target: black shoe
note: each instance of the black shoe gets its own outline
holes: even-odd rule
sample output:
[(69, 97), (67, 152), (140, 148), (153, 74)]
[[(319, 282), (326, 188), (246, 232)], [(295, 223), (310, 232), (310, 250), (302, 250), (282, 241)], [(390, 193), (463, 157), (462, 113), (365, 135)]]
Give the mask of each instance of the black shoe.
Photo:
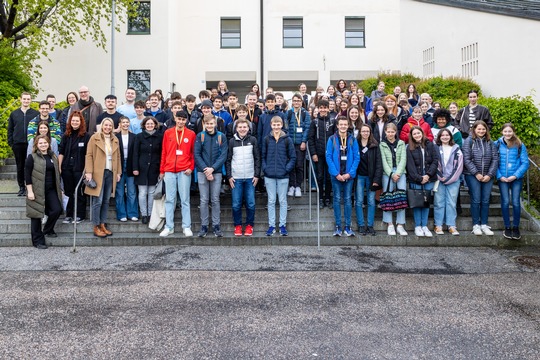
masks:
[(503, 236), (508, 239), (512, 239), (513, 232), (512, 229), (508, 228), (505, 228), (504, 232), (503, 230)]
[(321, 200), (323, 199), (319, 200), (319, 208), (322, 209), (325, 207), (325, 204), (323, 200)]
[(515, 240), (520, 240), (521, 238), (521, 236), (520, 231), (518, 227), (514, 227), (512, 230), (512, 239)]
[(34, 246), (38, 249), (48, 249), (48, 246), (44, 244), (38, 244)]
[(17, 192), (17, 196), (23, 196), (23, 195), (25, 191), (25, 187), (23, 187), (21, 186), (18, 193)]
[(45, 234), (46, 237), (57, 238), (58, 236), (55, 232), (54, 230), (50, 232)]
[(372, 235), (370, 236), (375, 236), (376, 234), (376, 233), (373, 227), (367, 227), (367, 230), (366, 230), (368, 234)]
[(148, 224), (149, 220), (149, 217), (147, 216), (143, 216), (142, 219), (142, 224)]
[(326, 201), (325, 199), (325, 203), (326, 207), (328, 207), (331, 211), (333, 208), (333, 203), (332, 201), (327, 199)]
[(367, 227), (365, 226), (358, 226), (358, 230), (357, 232), (361, 235), (366, 235), (367, 233)]

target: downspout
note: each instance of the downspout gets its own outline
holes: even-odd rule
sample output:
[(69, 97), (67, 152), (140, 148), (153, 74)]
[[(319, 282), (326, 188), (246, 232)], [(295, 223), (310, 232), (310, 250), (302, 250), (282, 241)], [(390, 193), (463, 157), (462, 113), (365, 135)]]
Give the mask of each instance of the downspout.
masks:
[(264, 84), (264, 19), (263, 0), (260, 0), (260, 87), (261, 95), (263, 92), (265, 87)]

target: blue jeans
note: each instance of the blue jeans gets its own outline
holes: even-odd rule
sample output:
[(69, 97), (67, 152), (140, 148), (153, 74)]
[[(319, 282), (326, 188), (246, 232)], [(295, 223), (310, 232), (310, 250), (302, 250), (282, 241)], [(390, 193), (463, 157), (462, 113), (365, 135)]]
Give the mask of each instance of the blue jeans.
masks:
[(279, 199), (280, 210), (279, 215), (279, 226), (286, 226), (287, 214), (287, 194), (289, 179), (281, 179), (269, 178), (265, 177), (265, 183), (267, 192), (268, 202), (268, 219), (270, 227), (275, 227), (275, 212), (276, 194)]
[(220, 192), (222, 180), (222, 174), (214, 171), (214, 180), (208, 181), (203, 172), (197, 172), (198, 185), (200, 196), (200, 206), (201, 226), (209, 226), (209, 202), (211, 202), (212, 208), (212, 226), (220, 225)]
[(364, 197), (364, 189), (367, 193), (367, 226), (373, 227), (376, 207), (375, 196), (375, 191), (370, 191), (371, 184), (369, 180), (369, 176), (358, 176), (356, 184), (356, 203), (355, 207), (357, 219), (357, 225), (364, 228), (365, 224), (363, 211)]
[(332, 186), (333, 192), (333, 208), (335, 220), (335, 225), (341, 228), (342, 223), (341, 220), (341, 200), (343, 197), (344, 203), (344, 218), (346, 227), (351, 227), (352, 207), (352, 188), (354, 183), (354, 179), (350, 179), (344, 182), (338, 180), (334, 177), (331, 177)]
[(498, 183), (500, 189), (502, 214), (505, 228), (510, 228), (510, 216), (509, 209), (510, 201), (511, 199), (513, 214), (513, 227), (519, 227), (521, 214), (520, 197), (522, 191), (523, 183), (523, 179), (517, 179), (512, 182), (508, 183), (499, 181)]
[[(413, 211), (413, 215), (415, 223), (415, 227), (423, 227), (427, 226), (429, 213), (429, 207), (425, 207), (427, 208), (414, 208)], [(424, 190), (432, 190), (434, 186), (434, 182), (429, 182), (423, 185)], [(410, 188), (415, 189), (422, 189), (422, 185), (413, 183), (410, 183)]]
[(457, 215), (456, 208), (457, 199), (459, 194), (460, 183), (459, 180), (451, 184), (447, 185), (439, 182), (438, 190), (434, 196), (434, 226), (442, 226), (444, 223), (448, 226), (456, 226), (456, 219)]
[(246, 225), (254, 226), (255, 204), (255, 187), (252, 182), (252, 177), (247, 179), (235, 179), (234, 188), (232, 188), (232, 207), (234, 226), (242, 225), (242, 209), (243, 199), (246, 203)]
[(139, 217), (139, 212), (137, 198), (137, 191), (133, 176), (127, 176), (126, 165), (124, 163), (123, 172), (120, 180), (116, 186), (116, 190), (115, 199), (116, 203), (117, 219)]
[(109, 206), (109, 200), (112, 192), (113, 182), (113, 172), (105, 169), (102, 184), (101, 191), (99, 196), (92, 196), (92, 221), (94, 225), (98, 225), (106, 223)]
[(478, 181), (474, 175), (466, 175), (465, 178), (468, 187), (471, 200), (471, 212), (473, 223), (473, 225), (487, 225), (488, 216), (489, 212), (489, 206), (490, 196), (492, 188), (493, 183), (493, 179), (486, 183)]
[(165, 211), (166, 213), (166, 227), (170, 230), (174, 230), (174, 214), (176, 206), (177, 194), (179, 194), (181, 203), (182, 223), (182, 228), (191, 228), (190, 203), (190, 193), (191, 175), (187, 175), (183, 172), (176, 173), (166, 172), (164, 178), (166, 189)]
[[(384, 193), (388, 185), (388, 181), (391, 181), (389, 191), (393, 191), (396, 187), (402, 190), (406, 190), (406, 178), (405, 173), (401, 175), (397, 183), (393, 182), (388, 176), (383, 173), (382, 182), (382, 187)], [(405, 208), (400, 210), (396, 211), (396, 223), (404, 225), (405, 223)], [(393, 212), (383, 211), (383, 222), (389, 224), (393, 223)], [(393, 171), (397, 170), (394, 167)]]

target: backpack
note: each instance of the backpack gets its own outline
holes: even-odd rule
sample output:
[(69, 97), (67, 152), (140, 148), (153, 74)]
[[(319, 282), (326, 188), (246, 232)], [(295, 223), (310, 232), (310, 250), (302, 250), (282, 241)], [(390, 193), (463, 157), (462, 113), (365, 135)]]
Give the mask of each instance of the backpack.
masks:
[[(222, 141), (222, 133), (220, 132), (218, 132), (218, 142), (221, 147)], [(202, 132), (201, 133), (201, 143), (204, 144), (205, 131), (204, 131)]]

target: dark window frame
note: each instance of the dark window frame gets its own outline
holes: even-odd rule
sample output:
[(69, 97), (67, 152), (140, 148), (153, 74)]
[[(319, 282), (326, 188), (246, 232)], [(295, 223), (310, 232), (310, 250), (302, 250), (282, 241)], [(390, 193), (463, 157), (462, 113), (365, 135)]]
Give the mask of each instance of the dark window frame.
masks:
[[(346, 16), (344, 22), (345, 48), (366, 48), (366, 34), (365, 17), (355, 16)], [(361, 27), (347, 27), (348, 20), (353, 21), (361, 21), (362, 25)], [(353, 41), (355, 39), (361, 39), (363, 45), (348, 45), (348, 40)], [(361, 36), (353, 36), (356, 34), (361, 34)]]
[[(134, 1), (134, 7), (136, 5), (135, 16), (128, 16), (127, 25), (127, 35), (147, 35), (151, 34), (151, 1), (142, 0), (140, 1)], [(142, 8), (143, 6), (147, 6), (147, 9)], [(148, 13), (143, 13), (142, 11), (146, 12)]]
[[(222, 17), (220, 20), (220, 48), (223, 49), (240, 49), (241, 47), (241, 18), (239, 17)], [(224, 21), (238, 21), (239, 25), (238, 30), (237, 32), (235, 31), (225, 30), (224, 32)], [(238, 45), (230, 46), (225, 46), (224, 44), (224, 40), (232, 40), (230, 39), (238, 40)], [(224, 34), (235, 34), (237, 33), (239, 37), (224, 37)]]
[[(127, 72), (127, 88), (131, 87), (135, 88), (137, 95), (137, 100), (145, 100), (151, 93), (151, 73), (152, 73), (150, 69), (128, 69)], [(146, 75), (146, 78), (139, 77), (142, 75)], [(146, 86), (145, 82), (148, 82), (148, 86)]]
[[(303, 17), (283, 17), (282, 36), (283, 48), (303, 48)], [(286, 36), (286, 31), (292, 31), (300, 29), (300, 36)], [(286, 43), (289, 41), (293, 39), (300, 39), (300, 45), (290, 45)], [(296, 21), (300, 21), (300, 25), (296, 25), (292, 23), (292, 22)], [(290, 22), (290, 24), (286, 24), (286, 22)]]

